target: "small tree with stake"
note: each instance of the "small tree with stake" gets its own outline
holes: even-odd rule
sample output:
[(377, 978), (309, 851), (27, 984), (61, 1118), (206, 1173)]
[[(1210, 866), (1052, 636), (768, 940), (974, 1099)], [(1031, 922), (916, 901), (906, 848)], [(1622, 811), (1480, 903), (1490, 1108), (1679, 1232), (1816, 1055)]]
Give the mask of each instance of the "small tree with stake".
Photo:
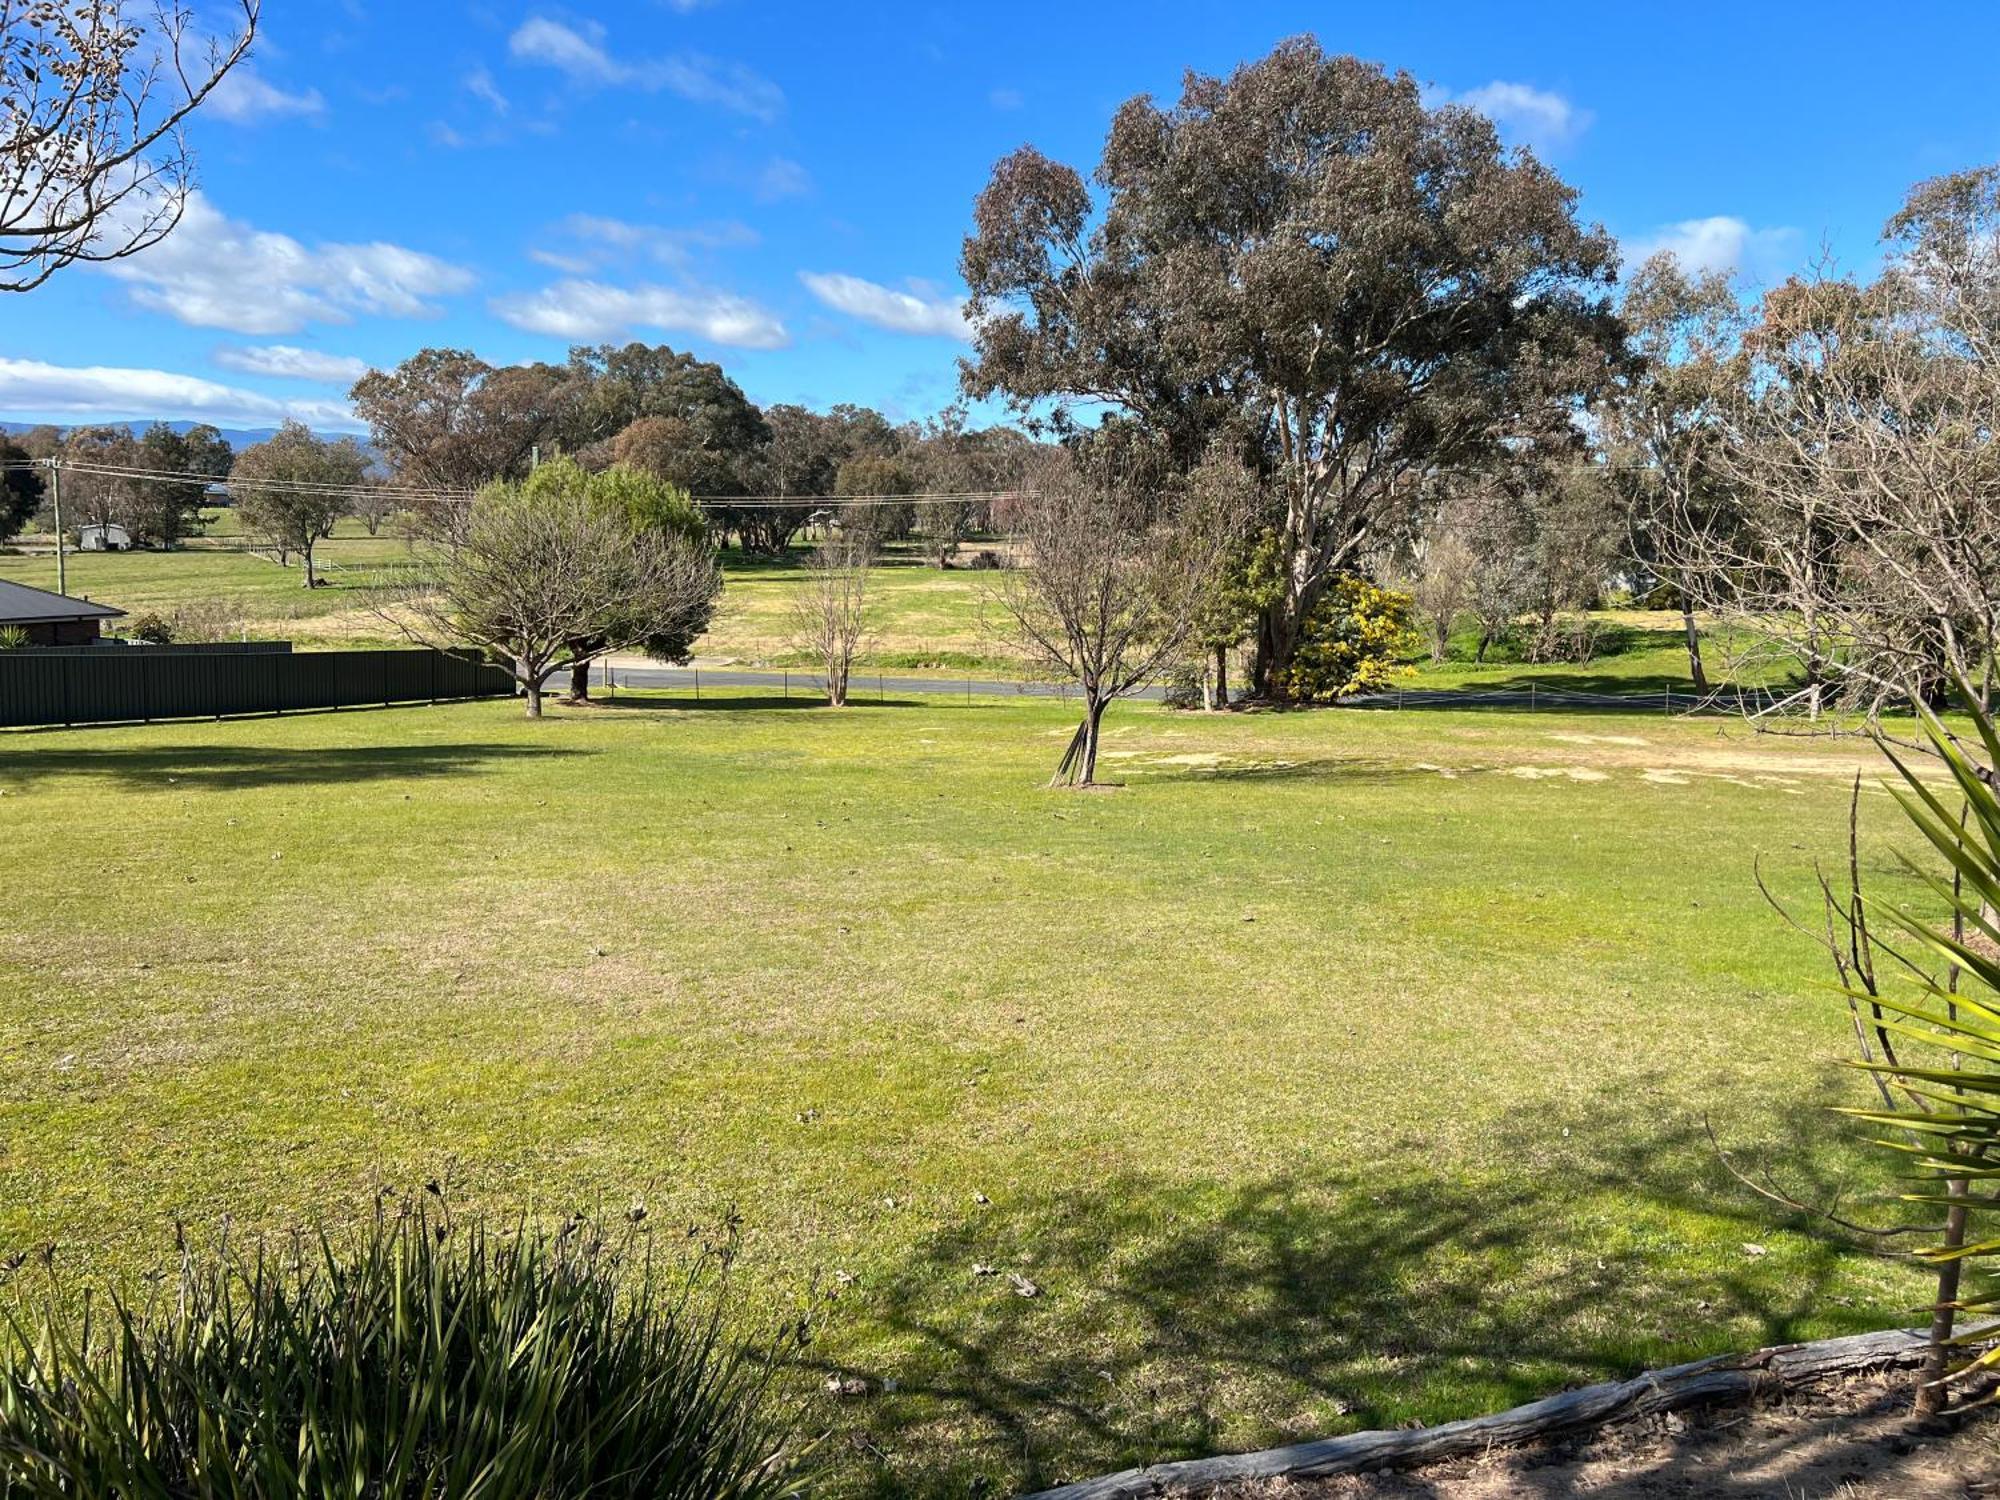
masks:
[(1006, 575), (994, 595), (1020, 644), (1041, 664), (1082, 689), (1084, 715), (1049, 785), (1094, 786), (1103, 714), (1112, 701), (1135, 692), (1184, 649), (1241, 532), (1241, 515), (1230, 502), (1242, 486), (1209, 483), (1210, 474), (1167, 476), (1155, 456), (1116, 434), (1048, 457), (1030, 483), (1019, 507), (1017, 529), (1025, 548), (1025, 566)]
[(852, 664), (861, 647), (866, 625), (867, 586), (876, 554), (873, 534), (864, 529), (830, 535), (819, 543), (808, 562), (806, 579), (792, 603), (794, 643), (821, 663), (830, 707), (845, 707)]

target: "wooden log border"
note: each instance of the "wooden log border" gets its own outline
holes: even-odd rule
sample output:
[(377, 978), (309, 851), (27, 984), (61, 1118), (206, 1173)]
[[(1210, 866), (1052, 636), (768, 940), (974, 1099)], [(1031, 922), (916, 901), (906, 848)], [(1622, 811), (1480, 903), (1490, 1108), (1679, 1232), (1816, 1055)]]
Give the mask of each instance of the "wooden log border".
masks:
[[(1202, 1493), (1224, 1485), (1257, 1479), (1327, 1477), (1386, 1467), (1408, 1468), (1596, 1428), (1605, 1424), (1699, 1405), (1743, 1401), (1833, 1377), (1920, 1364), (1927, 1346), (1927, 1330), (1898, 1329), (1760, 1349), (1749, 1354), (1720, 1356), (1568, 1391), (1498, 1413), (1424, 1428), (1368, 1431), (1257, 1452), (1136, 1468), (1038, 1492), (1025, 1500), (1146, 1500), (1150, 1497)], [(1967, 1332), (1974, 1341), (2000, 1333), (2000, 1319)]]

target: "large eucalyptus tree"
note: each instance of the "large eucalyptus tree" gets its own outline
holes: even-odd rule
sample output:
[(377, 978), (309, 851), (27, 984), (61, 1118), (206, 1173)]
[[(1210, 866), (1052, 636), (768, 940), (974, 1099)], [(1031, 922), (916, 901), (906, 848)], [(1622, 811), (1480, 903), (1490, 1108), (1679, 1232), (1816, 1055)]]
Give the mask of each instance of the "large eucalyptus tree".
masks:
[(1529, 153), (1504, 150), (1490, 121), (1465, 107), (1427, 104), (1415, 79), (1293, 39), (1225, 79), (1189, 74), (1173, 108), (1139, 96), (1117, 111), (1091, 190), (1079, 173), (1027, 146), (1002, 160), (979, 198), (962, 258), (976, 347), (961, 373), (968, 395), (1004, 394), (1024, 408), (1092, 401), (1122, 409), (1163, 436), (1188, 464), (1224, 429), (1239, 428), (1270, 475), (1278, 577), (1258, 620), (1253, 687), (1267, 693), (1284, 677), (1311, 609), (1326, 586), (1359, 559), (1427, 472), (1475, 464), (1527, 441), (1575, 442), (1572, 416), (1605, 379), (1620, 342), (1608, 299), (1616, 258), (1608, 235), (1575, 219), (1573, 190)]

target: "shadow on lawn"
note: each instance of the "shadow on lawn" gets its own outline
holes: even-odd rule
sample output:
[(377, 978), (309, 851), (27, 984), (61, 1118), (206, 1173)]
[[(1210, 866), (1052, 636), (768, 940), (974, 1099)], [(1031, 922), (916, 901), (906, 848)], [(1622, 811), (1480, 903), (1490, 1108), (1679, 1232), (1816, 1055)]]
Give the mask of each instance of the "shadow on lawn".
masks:
[(385, 779), (417, 779), (468, 774), (514, 762), (593, 753), (571, 749), (503, 744), (460, 743), (297, 750), (245, 745), (181, 745), (41, 750), (28, 743), (23, 752), (0, 759), (0, 784), (32, 782), (55, 777), (78, 777), (117, 782), (131, 789), (240, 790), (271, 786), (327, 785)]
[[(1715, 1163), (1700, 1121), (1649, 1131), (1643, 1110), (1606, 1107), (1567, 1120), (1526, 1112), (1494, 1141), (1494, 1160), (1518, 1165), (1477, 1175), (1415, 1175), (1407, 1167), (1304, 1170), (1243, 1183), (1187, 1182), (1137, 1171), (1094, 1187), (990, 1206), (933, 1236), (885, 1286), (867, 1291), (866, 1321), (885, 1323), (908, 1352), (874, 1374), (897, 1379), (899, 1391), (858, 1417), (868, 1428), (836, 1462), (870, 1493), (938, 1496), (1034, 1488), (1131, 1466), (1505, 1408), (1561, 1389), (1715, 1353), (1824, 1333), (1880, 1326), (1904, 1315), (1832, 1300), (1859, 1253), (1740, 1189)], [(1795, 1167), (1808, 1142), (1832, 1128), (1819, 1108), (1801, 1107), (1785, 1123), (1778, 1158)], [(1742, 1249), (1783, 1227), (1799, 1234), (1763, 1255)], [(1830, 1182), (1795, 1183), (1807, 1201), (1828, 1201)], [(1026, 1298), (1007, 1279), (1017, 1269), (1040, 1289)]]
[[(683, 712), (827, 709), (824, 694), (807, 694), (796, 688), (789, 699), (778, 693), (706, 692), (697, 700), (687, 695), (684, 689), (658, 690), (660, 697), (625, 696), (632, 690), (621, 688), (618, 698), (593, 697), (587, 708), (576, 705), (560, 705), (568, 712), (586, 713), (596, 709), (670, 711)], [(846, 709), (898, 709), (924, 706), (916, 699), (863, 697), (857, 690), (847, 703)]]

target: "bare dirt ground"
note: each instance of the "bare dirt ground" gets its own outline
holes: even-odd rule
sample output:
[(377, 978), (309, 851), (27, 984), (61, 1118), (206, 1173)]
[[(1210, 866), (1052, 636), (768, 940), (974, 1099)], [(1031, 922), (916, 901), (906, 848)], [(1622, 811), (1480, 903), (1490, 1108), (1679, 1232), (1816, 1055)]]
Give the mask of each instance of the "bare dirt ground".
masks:
[(1220, 1492), (1226, 1500), (1571, 1500), (1665, 1500), (1669, 1497), (1713, 1497), (1717, 1500), (1958, 1500), (1962, 1497), (2000, 1497), (2000, 1410), (1991, 1405), (1925, 1425), (1911, 1419), (1908, 1378), (1870, 1377), (1793, 1395), (1776, 1404), (1680, 1414), (1607, 1428), (1598, 1434), (1398, 1473), (1302, 1481), (1270, 1481)]

